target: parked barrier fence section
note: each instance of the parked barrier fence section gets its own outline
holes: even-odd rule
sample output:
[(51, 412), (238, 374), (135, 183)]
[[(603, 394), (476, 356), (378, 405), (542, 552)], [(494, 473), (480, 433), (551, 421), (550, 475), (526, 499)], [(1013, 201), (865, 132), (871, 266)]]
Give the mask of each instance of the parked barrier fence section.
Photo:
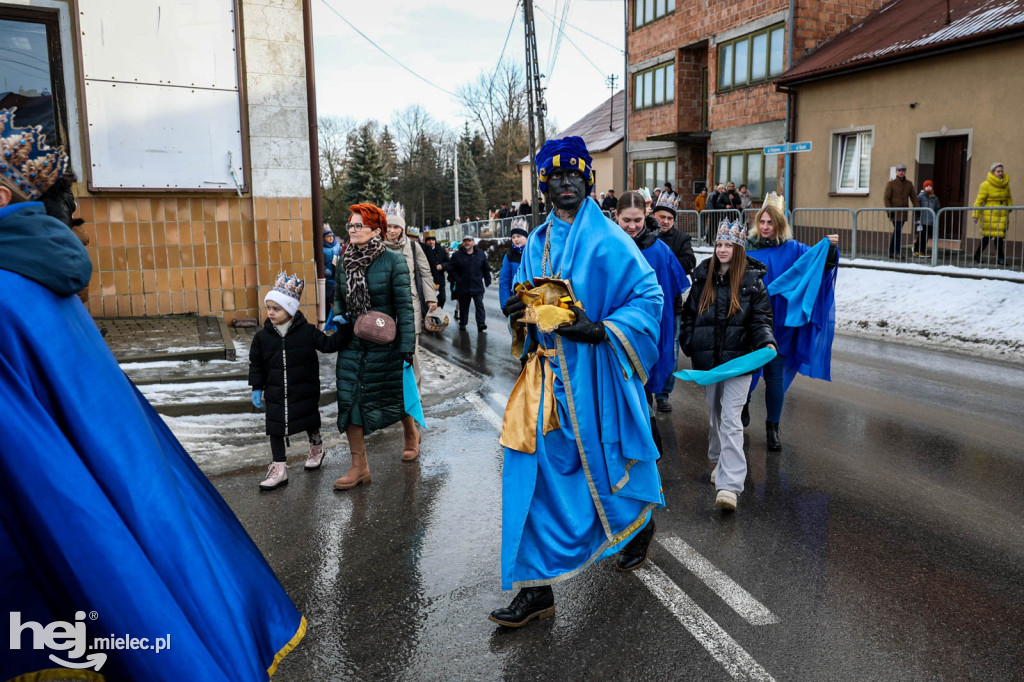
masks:
[[(948, 265), (1024, 272), (1024, 206), (1002, 207), (962, 207), (942, 208), (937, 213), (928, 208), (864, 208), (855, 210), (843, 208), (797, 208), (788, 214), (794, 238), (812, 246), (829, 234), (838, 234), (840, 250), (844, 257), (871, 260), (913, 262), (931, 266)], [(676, 214), (676, 228), (691, 235), (694, 245), (713, 245), (718, 226), (723, 219), (743, 221), (748, 229), (753, 227), (758, 209), (727, 210), (679, 210)], [(481, 238), (509, 238), (513, 218), (474, 221), (435, 229), (439, 241), (458, 243), (466, 234)], [(896, 220), (901, 222), (898, 243), (896, 237)], [(613, 213), (606, 211), (605, 215), (611, 219)]]
[(790, 222), (794, 238), (808, 245), (812, 246), (830, 234), (839, 234), (839, 252), (845, 257), (854, 258), (857, 252), (856, 214), (852, 209), (834, 208), (798, 208), (793, 210)]

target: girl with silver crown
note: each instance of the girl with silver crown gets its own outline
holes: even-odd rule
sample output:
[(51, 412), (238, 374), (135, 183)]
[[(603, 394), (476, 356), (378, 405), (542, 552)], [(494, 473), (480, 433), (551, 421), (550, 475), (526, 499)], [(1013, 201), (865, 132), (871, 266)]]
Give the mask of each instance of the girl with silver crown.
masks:
[[(681, 349), (692, 360), (693, 370), (706, 371), (766, 346), (775, 350), (776, 342), (772, 332), (772, 313), (768, 294), (761, 278), (766, 270), (762, 264), (746, 256), (744, 230), (740, 223), (723, 221), (719, 227), (713, 255), (694, 268), (691, 291), (684, 305), (680, 335)], [(714, 466), (711, 479), (717, 490), (715, 506), (725, 510), (735, 510), (748, 468), (743, 449), (743, 431), (740, 416), (751, 381), (751, 374), (747, 373), (704, 386), (710, 414), (708, 458)]]

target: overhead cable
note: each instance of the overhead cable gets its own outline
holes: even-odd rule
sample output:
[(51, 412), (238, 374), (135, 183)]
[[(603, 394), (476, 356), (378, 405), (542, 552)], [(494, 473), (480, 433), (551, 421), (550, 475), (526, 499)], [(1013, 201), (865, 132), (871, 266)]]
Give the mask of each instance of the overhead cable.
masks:
[(321, 0), (323, 4), (349, 26), (378, 50), (405, 70), (417, 78), (431, 86), (453, 97), (459, 97), (456, 94), (434, 83), (418, 73), (414, 71), (381, 47), (362, 31), (355, 26), (336, 9), (325, 0)]
[[(585, 35), (614, 49), (621, 53), (625, 53), (622, 48), (588, 32), (566, 21), (566, 25)], [(558, 19), (556, 16), (539, 5), (535, 3), (534, 7), (553, 21)]]

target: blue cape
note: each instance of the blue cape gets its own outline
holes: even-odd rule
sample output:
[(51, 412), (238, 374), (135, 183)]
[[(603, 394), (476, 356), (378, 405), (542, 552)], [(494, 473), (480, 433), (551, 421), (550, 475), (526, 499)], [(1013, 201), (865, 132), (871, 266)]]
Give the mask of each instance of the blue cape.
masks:
[[(572, 226), (550, 215), (545, 223), (530, 235), (516, 279), (517, 283), (552, 275), (570, 280), (575, 294), (591, 321), (604, 321), (609, 340), (596, 345), (567, 341), (555, 334), (540, 334), (531, 326), (526, 350), (534, 343), (558, 352), (548, 366), (554, 373), (554, 391), (561, 428), (542, 433), (543, 418), (537, 421), (537, 453), (529, 454), (506, 447), (503, 466), (502, 589), (552, 583), (571, 577), (598, 559), (616, 552), (647, 523), (651, 510), (664, 504), (643, 383), (658, 357), (659, 326), (664, 300), (656, 275), (631, 239), (620, 227), (603, 216), (594, 200), (586, 199)], [(550, 230), (550, 270), (542, 272), (543, 251)]]
[[(233, 513), (152, 407), (122, 372), (77, 296), (58, 296), (46, 287), (4, 268), (0, 273), (0, 314), (5, 322), (5, 341), (0, 347), (0, 402), (4, 407), (4, 434), (0, 442), (0, 602), (6, 610), (20, 612), (21, 622), (74, 622), (76, 611), (97, 613), (98, 619), (84, 618), (87, 637), (127, 636), (152, 638), (170, 636), (170, 647), (158, 654), (151, 650), (110, 650), (100, 672), (109, 679), (184, 680), (261, 680), (302, 637), (306, 623)], [(83, 662), (64, 651), (31, 648), (32, 631), (24, 631), (20, 647), (0, 657), (0, 679), (58, 667), (47, 655)]]
[[(813, 378), (831, 380), (831, 351), (835, 330), (835, 289), (838, 267), (825, 271), (828, 241), (819, 242), (813, 249), (795, 240), (788, 240), (775, 247), (748, 251), (747, 255), (767, 265), (767, 272), (762, 279), (770, 291), (774, 322), (774, 334), (778, 344), (778, 354), (786, 358), (784, 384), (787, 389), (797, 373)], [(760, 373), (756, 373), (750, 391), (755, 387)], [(771, 287), (776, 280), (780, 280), (776, 288)]]
[(645, 385), (647, 391), (654, 393), (662, 392), (668, 378), (675, 369), (676, 359), (674, 346), (675, 340), (675, 319), (674, 302), (677, 296), (688, 290), (690, 283), (678, 260), (668, 245), (659, 238), (651, 246), (641, 251), (644, 257), (654, 270), (663, 292), (664, 302), (660, 319), (660, 336), (657, 361), (650, 371), (649, 378)]

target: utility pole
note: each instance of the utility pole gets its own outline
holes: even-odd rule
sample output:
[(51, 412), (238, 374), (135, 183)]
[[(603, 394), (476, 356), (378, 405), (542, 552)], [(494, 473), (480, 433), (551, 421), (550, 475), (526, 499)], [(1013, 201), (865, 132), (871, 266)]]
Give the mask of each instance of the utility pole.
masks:
[(531, 227), (537, 227), (538, 181), (536, 161), (537, 147), (545, 141), (544, 119), (545, 109), (537, 51), (537, 45), (532, 0), (523, 0), (526, 65), (526, 86), (527, 90), (530, 154), (531, 200)]
[(609, 74), (606, 78), (606, 83), (610, 89), (609, 112), (609, 131), (613, 131), (613, 99), (615, 92), (615, 87), (619, 76), (616, 74)]
[(460, 212), (459, 189), (458, 164), (458, 142), (456, 142), (454, 148), (454, 204), (456, 220), (457, 224), (459, 221)]
[(629, 88), (629, 52), (628, 47), (629, 31), (629, 0), (623, 0), (624, 10), (624, 47), (623, 51), (624, 63), (624, 87), (623, 110), (623, 126), (624, 130), (623, 141), (623, 182), (622, 189), (623, 193), (629, 190), (629, 172), (630, 168), (629, 145), (629, 103), (631, 95)]

